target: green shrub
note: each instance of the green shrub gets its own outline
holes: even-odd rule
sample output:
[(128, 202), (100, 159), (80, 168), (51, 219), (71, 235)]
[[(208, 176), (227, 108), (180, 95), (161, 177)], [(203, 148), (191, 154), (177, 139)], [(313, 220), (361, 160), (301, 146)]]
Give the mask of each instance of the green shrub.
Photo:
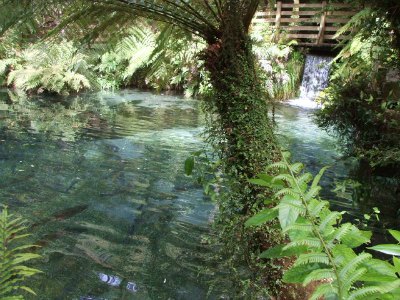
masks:
[(336, 59), (332, 69), (331, 81), (329, 87), (325, 90), (320, 99), (323, 105), (323, 109), (317, 113), (317, 121), (322, 128), (331, 129), (338, 134), (343, 142), (344, 150), (350, 155), (355, 155), (368, 161), (372, 167), (400, 166), (400, 76), (399, 49), (394, 48), (392, 42), (393, 37), (390, 28), (390, 23), (386, 18), (373, 8), (366, 8), (353, 18), (351, 22), (342, 29), (343, 32), (357, 28), (358, 32), (348, 43)]
[(304, 55), (300, 52), (295, 50), (292, 43), (284, 43), (280, 44), (273, 41), (272, 39), (274, 31), (267, 25), (267, 27), (256, 27), (252, 35), (254, 42), (255, 40), (254, 50), (260, 62), (264, 75), (262, 77), (265, 82), (265, 86), (270, 100), (286, 100), (297, 96), (301, 82), (302, 74), (304, 66)]
[[(70, 92), (78, 92), (85, 89), (89, 89), (97, 84), (94, 73), (91, 71), (91, 67), (88, 63), (88, 56), (79, 51), (71, 42), (62, 42), (57, 44), (53, 43), (48, 43), (33, 45), (15, 56), (11, 69), (8, 75), (7, 83), (9, 86), (13, 85), (16, 89), (20, 89), (26, 92), (54, 92), (60, 94), (67, 94)], [(6, 64), (3, 60), (0, 64)]]

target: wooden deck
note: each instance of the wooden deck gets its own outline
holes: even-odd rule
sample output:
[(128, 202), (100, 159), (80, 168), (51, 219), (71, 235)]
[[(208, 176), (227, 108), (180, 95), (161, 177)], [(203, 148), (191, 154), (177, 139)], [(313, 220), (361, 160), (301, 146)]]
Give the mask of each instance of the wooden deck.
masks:
[(318, 3), (301, 3), (306, 1), (300, 1), (301, 4), (285, 3), (278, 1), (274, 10), (268, 10), (261, 12), (257, 12), (253, 21), (253, 26), (256, 27), (265, 24), (269, 25), (273, 33), (275, 41), (282, 40), (287, 41), (296, 40), (300, 46), (315, 47), (335, 47), (341, 39), (346, 39), (345, 35), (335, 39), (336, 32), (345, 24), (358, 12), (353, 6), (346, 4), (330, 4), (325, 1)]

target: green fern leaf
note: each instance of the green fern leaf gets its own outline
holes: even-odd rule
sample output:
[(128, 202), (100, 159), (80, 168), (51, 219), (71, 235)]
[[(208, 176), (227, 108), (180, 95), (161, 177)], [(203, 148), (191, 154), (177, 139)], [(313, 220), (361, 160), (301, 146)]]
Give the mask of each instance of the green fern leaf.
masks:
[(324, 265), (329, 265), (330, 263), (328, 256), (324, 253), (308, 253), (304, 254), (301, 254), (297, 259), (294, 265), (295, 266), (301, 265), (304, 264), (309, 264), (318, 263)]
[(337, 287), (328, 283), (323, 283), (325, 284), (320, 284), (315, 290), (309, 300), (313, 300), (330, 299), (337, 299), (338, 292)]
[(314, 281), (327, 280), (332, 281), (336, 280), (336, 278), (335, 274), (332, 269), (319, 269), (313, 271), (304, 279), (303, 284), (305, 286)]
[(317, 186), (315, 187), (311, 187), (304, 197), (304, 199), (307, 203), (308, 202), (312, 199), (316, 197), (319, 193), (321, 189), (321, 187)]
[(369, 296), (377, 295), (382, 294), (382, 290), (378, 287), (374, 286), (369, 286), (371, 287), (365, 287), (357, 289), (349, 294), (348, 300), (360, 300), (364, 299)]
[(360, 265), (366, 263), (364, 262), (370, 261), (372, 257), (370, 254), (366, 253), (362, 253), (360, 254), (350, 261), (340, 270), (339, 277), (342, 282), (344, 282), (348, 281), (351, 276), (357, 269)]
[(337, 220), (341, 218), (342, 215), (343, 214), (335, 211), (334, 212), (330, 212), (328, 215), (323, 218), (322, 218), (321, 222), (319, 226), (319, 231), (322, 233), (324, 233), (328, 226), (330, 226), (336, 224)]
[(317, 270), (322, 268), (323, 267), (317, 264), (313, 264), (311, 265), (301, 265), (292, 267), (284, 273), (284, 275), (282, 279), (284, 283), (303, 283), (305, 279), (312, 271)]
[(285, 249), (286, 245), (279, 245), (274, 247), (273, 247), (261, 253), (260, 256), (262, 258), (277, 258), (288, 257), (302, 254), (306, 252), (308, 248), (305, 246), (293, 247), (289, 249)]
[(290, 225), (286, 227), (283, 231), (283, 233), (286, 233), (290, 231), (296, 231), (308, 233), (312, 233), (313, 229), (313, 226), (310, 224), (301, 224), (295, 223), (297, 224)]
[(365, 268), (357, 268), (359, 269), (355, 269), (349, 276), (348, 275), (345, 281), (342, 281), (342, 289), (347, 291), (348, 290), (353, 286), (353, 284), (361, 279), (363, 275), (367, 273), (367, 269)]
[(315, 177), (312, 183), (311, 188), (312, 189), (316, 188), (318, 185), (322, 177), (325, 172), (329, 167), (325, 167), (320, 170), (320, 171)]
[(264, 209), (264, 210), (258, 213), (246, 221), (245, 224), (246, 227), (255, 226), (260, 226), (266, 223), (267, 222), (271, 221), (277, 217), (278, 217), (278, 210), (274, 209)]
[(305, 173), (300, 176), (296, 178), (297, 181), (300, 186), (305, 185), (303, 184), (308, 184), (313, 178), (311, 174), (309, 173)]
[(304, 166), (302, 163), (295, 163), (289, 166), (290, 171), (294, 173), (294, 174), (298, 174), (299, 173), (303, 170)]
[(308, 237), (300, 240), (294, 240), (289, 243), (288, 244), (285, 248), (285, 250), (295, 247), (304, 246), (306, 246), (312, 249), (320, 249), (321, 247), (321, 241), (317, 238), (312, 237)]
[(329, 202), (327, 201), (319, 201), (315, 199), (312, 199), (309, 204), (309, 212), (312, 217), (318, 217), (320, 216), (323, 209), (329, 206)]

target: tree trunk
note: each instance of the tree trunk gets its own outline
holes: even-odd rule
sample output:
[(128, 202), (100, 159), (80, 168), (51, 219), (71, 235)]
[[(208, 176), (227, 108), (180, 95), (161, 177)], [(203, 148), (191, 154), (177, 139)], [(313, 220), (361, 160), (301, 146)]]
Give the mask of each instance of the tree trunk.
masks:
[(234, 176), (237, 180), (246, 196), (242, 199), (245, 212), (253, 203), (255, 194), (259, 191), (247, 182), (249, 178), (253, 178), (265, 169), (266, 165), (272, 162), (277, 156), (277, 143), (273, 133), (273, 128), (268, 115), (268, 105), (262, 83), (258, 76), (256, 60), (251, 48), (251, 43), (246, 25), (239, 21), (243, 18), (243, 13), (237, 5), (230, 5), (225, 12), (226, 17), (221, 32), (221, 40), (208, 46), (206, 54), (206, 66), (211, 74), (211, 79), (214, 89), (214, 93), (210, 100), (214, 110), (219, 116), (219, 124), (214, 124), (215, 128), (222, 130), (222, 135), (225, 140), (222, 151), (225, 157), (227, 173)]

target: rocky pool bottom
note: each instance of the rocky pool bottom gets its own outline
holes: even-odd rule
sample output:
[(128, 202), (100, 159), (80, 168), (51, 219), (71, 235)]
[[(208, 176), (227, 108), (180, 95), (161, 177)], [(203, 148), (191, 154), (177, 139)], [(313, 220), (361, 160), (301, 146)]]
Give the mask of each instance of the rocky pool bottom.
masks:
[[(168, 96), (160, 96), (128, 89), (117, 93), (95, 93), (66, 98), (37, 97), (30, 99), (12, 94), (3, 89), (0, 93), (0, 203), (9, 205), (11, 211), (27, 219), (32, 233), (31, 242), (39, 245), (43, 259), (34, 265), (45, 272), (30, 283), (41, 299), (197, 299), (230, 297), (233, 290), (229, 272), (216, 258), (216, 248), (203, 242), (211, 233), (210, 226), (215, 205), (203, 194), (202, 187), (184, 174), (183, 163), (190, 153), (206, 147), (200, 135), (204, 125), (198, 101)], [(305, 163), (309, 171), (316, 173), (323, 165), (332, 165), (323, 182), (326, 196), (334, 197), (333, 204), (336, 208), (348, 210), (353, 218), (359, 218), (376, 206), (382, 211), (381, 222), (398, 225), (396, 212), (400, 207), (395, 184), (378, 183), (359, 193), (342, 182), (356, 179), (353, 161), (341, 159), (336, 140), (317, 128), (312, 119), (311, 111), (287, 106), (277, 108), (276, 120), (282, 144), (291, 150), (295, 159)], [(332, 192), (338, 182), (339, 186), (336, 193)]]

